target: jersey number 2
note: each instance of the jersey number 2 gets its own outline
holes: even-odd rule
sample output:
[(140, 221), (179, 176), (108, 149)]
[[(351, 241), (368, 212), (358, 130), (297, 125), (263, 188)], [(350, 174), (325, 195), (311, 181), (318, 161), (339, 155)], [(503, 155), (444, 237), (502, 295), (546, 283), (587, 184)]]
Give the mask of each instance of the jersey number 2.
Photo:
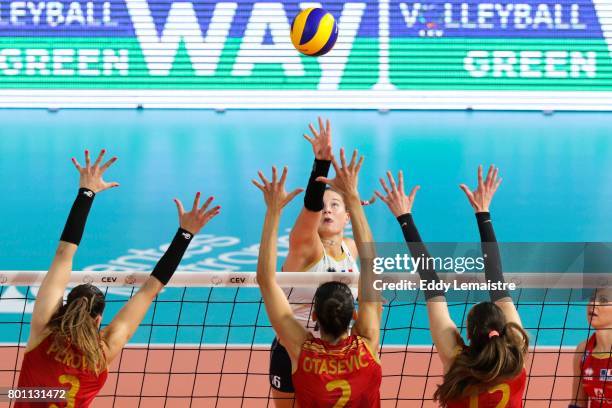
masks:
[[(75, 404), (76, 396), (80, 388), (80, 382), (78, 378), (74, 376), (70, 375), (61, 375), (58, 379), (61, 384), (69, 385), (70, 387), (67, 392), (66, 403), (66, 408), (75, 408)], [(51, 404), (49, 408), (60, 408), (55, 404)]]
[[(489, 389), (488, 392), (490, 394), (500, 391), (502, 392), (502, 397), (498, 404), (497, 404), (496, 408), (506, 408), (510, 398), (510, 385), (503, 383), (505, 384), (500, 384), (496, 386)], [(478, 408), (478, 396), (470, 396), (470, 403), (469, 408)]]
[(332, 408), (343, 408), (348, 402), (350, 398), (351, 394), (351, 388), (349, 382), (345, 380), (334, 380), (326, 384), (326, 390), (331, 392), (336, 389), (341, 389), (342, 393), (340, 397), (336, 402)]

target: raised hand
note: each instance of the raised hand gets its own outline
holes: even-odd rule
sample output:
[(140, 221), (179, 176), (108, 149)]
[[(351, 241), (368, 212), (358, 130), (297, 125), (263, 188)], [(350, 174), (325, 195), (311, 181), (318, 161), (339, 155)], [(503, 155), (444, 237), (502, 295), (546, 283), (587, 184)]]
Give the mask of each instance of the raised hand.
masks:
[(475, 212), (488, 212), (491, 201), (497, 189), (501, 183), (502, 179), (498, 177), (498, 169), (493, 165), (490, 166), (486, 177), (483, 182), (483, 169), (481, 165), (478, 168), (478, 187), (472, 192), (466, 184), (460, 184), (460, 188), (463, 190)]
[(330, 121), (326, 119), (325, 127), (322, 119), (318, 117), (319, 131), (317, 132), (313, 125), (309, 123), (309, 128), (313, 136), (314, 137), (310, 137), (304, 133), (304, 138), (310, 142), (312, 146), (315, 157), (318, 160), (331, 160), (332, 156), (332, 142)]
[(300, 188), (296, 189), (289, 193), (285, 192), (285, 185), (288, 169), (285, 165), (280, 180), (277, 177), (277, 170), (274, 165), (272, 168), (272, 181), (268, 180), (261, 171), (257, 171), (262, 183), (257, 182), (256, 180), (252, 180), (252, 183), (263, 192), (265, 202), (269, 210), (277, 212), (281, 211), (285, 205), (289, 203), (292, 199), (304, 190)]
[(82, 188), (86, 188), (91, 190), (95, 193), (111, 188), (119, 186), (118, 182), (107, 182), (102, 179), (105, 172), (117, 159), (117, 157), (113, 157), (101, 166), (102, 161), (107, 150), (102, 149), (98, 157), (91, 166), (89, 151), (85, 149), (85, 167), (82, 167), (75, 158), (72, 158), (72, 162), (80, 174), (79, 187)]
[(404, 191), (404, 180), (403, 173), (400, 169), (398, 173), (398, 186), (396, 183), (390, 171), (386, 172), (391, 188), (389, 188), (383, 178), (379, 179), (380, 183), (386, 194), (386, 196), (377, 191), (374, 193), (384, 202), (385, 202), (395, 217), (398, 217), (404, 214), (411, 213), (416, 194), (420, 187), (419, 185), (413, 187), (409, 195), (407, 197)]
[(358, 175), (362, 165), (364, 158), (362, 155), (357, 162), (358, 151), (354, 150), (350, 163), (347, 165), (343, 147), (340, 151), (340, 158), (342, 167), (340, 167), (334, 157), (331, 158), (336, 174), (335, 178), (331, 179), (324, 177), (318, 177), (316, 180), (327, 184), (346, 197), (351, 195), (358, 196), (358, 191), (357, 187), (358, 183)]
[(221, 206), (215, 206), (209, 210), (207, 210), (214, 199), (214, 197), (209, 197), (203, 205), (199, 208), (200, 192), (197, 192), (193, 204), (192, 208), (189, 212), (185, 212), (182, 202), (178, 199), (174, 199), (178, 211), (180, 227), (183, 229), (188, 231), (194, 235), (198, 233), (209, 221), (219, 214)]

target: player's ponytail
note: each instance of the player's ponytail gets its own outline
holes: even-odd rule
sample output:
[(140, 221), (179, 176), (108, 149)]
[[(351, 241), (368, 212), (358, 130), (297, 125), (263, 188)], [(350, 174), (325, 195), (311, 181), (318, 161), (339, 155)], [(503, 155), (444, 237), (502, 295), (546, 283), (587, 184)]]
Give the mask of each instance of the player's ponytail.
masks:
[(337, 338), (348, 331), (349, 326), (353, 316), (354, 308), (354, 301), (352, 293), (350, 289), (346, 284), (339, 282), (328, 282), (321, 285), (317, 290), (314, 297), (314, 310), (317, 317), (317, 321), (322, 331), (332, 337)]
[(492, 302), (483, 302), (474, 306), (468, 315), (467, 328), (470, 345), (459, 352), (452, 365), (444, 377), (444, 381), (438, 388), (434, 394), (434, 400), (438, 401), (442, 407), (446, 407), (449, 402), (480, 392), (502, 381), (511, 379), (519, 375), (523, 369), (528, 348), (528, 336), (521, 326), (513, 322), (507, 323), (502, 310)]
[(71, 360), (71, 364), (78, 365), (76, 368), (93, 372), (97, 375), (106, 369), (107, 363), (102, 347), (96, 318), (102, 314), (105, 304), (104, 296), (98, 288), (92, 285), (87, 284), (77, 286), (70, 292), (66, 303), (62, 305), (49, 322), (49, 327), (54, 335), (54, 349), (67, 352), (72, 346), (82, 352), (82, 360)]

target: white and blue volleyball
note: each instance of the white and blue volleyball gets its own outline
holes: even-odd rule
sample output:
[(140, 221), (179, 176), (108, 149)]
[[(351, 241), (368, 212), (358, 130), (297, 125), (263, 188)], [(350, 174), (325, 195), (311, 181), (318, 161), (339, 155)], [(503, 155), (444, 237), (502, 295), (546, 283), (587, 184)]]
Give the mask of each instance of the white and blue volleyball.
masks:
[(305, 55), (314, 56), (320, 56), (329, 52), (333, 47), (336, 42), (338, 34), (338, 28), (334, 17), (328, 12), (321, 8), (309, 8), (300, 12), (294, 19), (291, 26), (291, 39), (292, 43), (297, 50)]

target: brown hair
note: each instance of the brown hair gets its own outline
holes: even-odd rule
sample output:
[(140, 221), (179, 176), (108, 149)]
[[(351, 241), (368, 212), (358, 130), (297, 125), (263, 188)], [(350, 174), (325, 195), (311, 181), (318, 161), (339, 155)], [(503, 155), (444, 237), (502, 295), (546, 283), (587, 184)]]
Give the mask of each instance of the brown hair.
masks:
[[(474, 392), (479, 392), (506, 379), (510, 379), (519, 375), (523, 369), (528, 348), (529, 339), (527, 334), (521, 326), (513, 322), (507, 323), (503, 312), (498, 306), (491, 302), (483, 302), (474, 306), (467, 317), (467, 329), (470, 345), (463, 348), (444, 377), (443, 381), (434, 394), (434, 398), (444, 407), (453, 400), (467, 396)], [(492, 331), (497, 331), (500, 335), (488, 337)]]
[(65, 351), (75, 346), (83, 355), (83, 368), (98, 375), (108, 367), (102, 347), (98, 328), (95, 319), (103, 313), (105, 302), (104, 296), (98, 287), (88, 284), (82, 284), (72, 289), (68, 296), (66, 303), (61, 306), (48, 323), (48, 327), (54, 336), (54, 348)]

